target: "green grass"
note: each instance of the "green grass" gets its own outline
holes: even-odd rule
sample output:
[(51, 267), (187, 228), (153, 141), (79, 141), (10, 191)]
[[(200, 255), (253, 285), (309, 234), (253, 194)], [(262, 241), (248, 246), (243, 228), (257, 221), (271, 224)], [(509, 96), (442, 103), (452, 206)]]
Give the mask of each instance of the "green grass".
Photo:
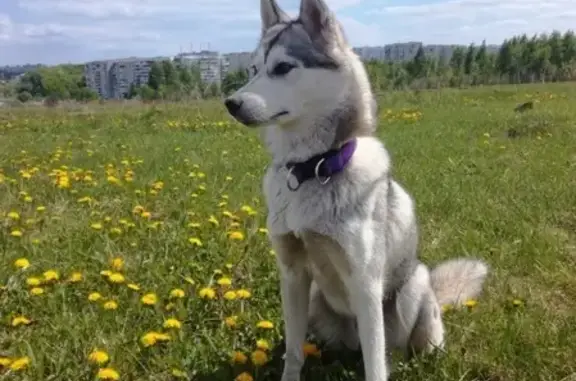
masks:
[[(0, 380), (94, 380), (99, 369), (86, 358), (95, 347), (106, 351), (121, 380), (174, 380), (179, 373), (198, 380), (231, 380), (245, 370), (258, 380), (277, 379), (283, 363), (273, 348), (281, 343), (282, 322), (275, 261), (263, 230), (266, 212), (261, 193), (261, 178), (268, 160), (255, 131), (230, 123), (219, 102), (150, 106), (93, 106), (72, 110), (36, 108), (0, 110), (0, 286), (0, 358), (6, 365), (0, 372)], [(421, 229), (421, 257), (429, 264), (460, 255), (480, 256), (491, 265), (491, 273), (477, 306), (446, 313), (447, 337), (446, 353), (406, 363), (395, 361), (393, 378), (397, 380), (561, 380), (576, 374), (576, 112), (576, 88), (569, 84), (408, 93), (391, 93), (381, 96), (379, 133), (392, 155), (395, 176), (415, 197)], [(357, 380), (363, 369), (357, 356), (325, 353), (308, 359), (303, 380)], [(230, 352), (237, 349), (250, 356), (258, 339), (267, 339), (271, 347), (268, 365), (229, 364)], [(42, 277), (46, 270), (57, 270), (60, 280), (41, 284), (44, 295), (31, 295), (28, 277)], [(249, 289), (251, 298), (243, 300), (225, 300), (223, 287), (216, 282), (223, 277), (233, 281), (228, 290)], [(111, 269), (112, 258), (122, 258), (124, 283), (114, 284), (100, 271)], [(149, 331), (167, 332), (171, 339), (146, 348), (139, 339)], [(117, 310), (104, 310), (104, 301), (90, 302), (87, 296), (94, 291), (119, 304)], [(537, 100), (534, 109), (519, 116), (512, 108), (529, 99)], [(10, 370), (8, 362), (27, 355), (29, 362), (24, 370)], [(173, 316), (183, 323), (181, 329), (163, 329), (163, 321)], [(199, 297), (200, 289), (213, 286), (217, 297), (211, 301)], [(158, 300), (155, 306), (144, 305), (140, 299), (145, 293), (156, 293)], [(25, 315), (31, 324), (12, 327), (13, 317)], [(13, 266), (18, 258), (26, 258), (31, 264), (24, 271)], [(184, 298), (169, 301), (170, 290), (184, 289)], [(84, 278), (76, 284), (67, 280), (72, 272), (81, 272)], [(226, 327), (225, 318), (238, 315), (236, 328)], [(138, 204), (150, 213), (150, 219), (132, 211)], [(262, 319), (275, 323), (271, 330), (256, 327)], [(230, 240), (230, 231), (243, 232), (244, 240)], [(139, 284), (140, 290), (128, 289), (127, 283)], [(190, 242), (190, 237), (200, 239), (202, 247)], [(218, 227), (208, 221), (211, 215), (218, 221)], [(132, 182), (125, 178), (133, 170)], [(61, 187), (54, 183), (59, 175)]]

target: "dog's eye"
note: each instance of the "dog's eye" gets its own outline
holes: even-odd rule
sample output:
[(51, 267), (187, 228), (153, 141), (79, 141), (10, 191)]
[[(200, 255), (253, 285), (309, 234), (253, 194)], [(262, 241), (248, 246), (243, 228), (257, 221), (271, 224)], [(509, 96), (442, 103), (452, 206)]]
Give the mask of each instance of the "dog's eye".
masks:
[(279, 62), (273, 69), (272, 74), (276, 76), (283, 76), (290, 72), (290, 71), (296, 67), (292, 64), (287, 62)]

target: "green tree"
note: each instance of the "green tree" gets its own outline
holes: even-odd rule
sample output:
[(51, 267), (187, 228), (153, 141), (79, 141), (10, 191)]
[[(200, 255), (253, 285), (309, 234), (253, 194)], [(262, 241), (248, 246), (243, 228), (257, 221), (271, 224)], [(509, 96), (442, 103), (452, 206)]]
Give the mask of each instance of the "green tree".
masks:
[(157, 91), (161, 86), (165, 84), (165, 78), (162, 64), (155, 61), (151, 65), (149, 74), (148, 85), (150, 88)]
[(221, 90), (224, 95), (228, 95), (232, 93), (240, 88), (248, 82), (248, 76), (247, 71), (243, 70), (238, 70), (236, 71), (232, 71), (226, 74), (222, 81)]

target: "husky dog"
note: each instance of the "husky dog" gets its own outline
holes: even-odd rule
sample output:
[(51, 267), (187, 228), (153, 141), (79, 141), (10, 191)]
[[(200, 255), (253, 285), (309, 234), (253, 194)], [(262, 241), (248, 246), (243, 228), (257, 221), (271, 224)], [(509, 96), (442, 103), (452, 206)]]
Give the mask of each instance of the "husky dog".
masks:
[(391, 176), (390, 158), (384, 146), (374, 135), (376, 124), (376, 105), (363, 63), (348, 44), (341, 26), (323, 0), (301, 0), (299, 18), (292, 19), (272, 0), (261, 0), (262, 37), (255, 52), (250, 81), (224, 101), (231, 116), (246, 126), (260, 127), (265, 145), (272, 157), (262, 184), (268, 210), (267, 222), (271, 243), (277, 254), (281, 286), (281, 298), (285, 328), (286, 350), (282, 381), (298, 381), (304, 361), (303, 345), (308, 332), (328, 345), (362, 349), (366, 381), (386, 381), (390, 373), (387, 356), (390, 349), (397, 348), (407, 353), (428, 352), (445, 344), (441, 305), (450, 304), (457, 305), (480, 294), (489, 267), (480, 260), (459, 258), (447, 261), (430, 271), (417, 257), (418, 234), (413, 199)]

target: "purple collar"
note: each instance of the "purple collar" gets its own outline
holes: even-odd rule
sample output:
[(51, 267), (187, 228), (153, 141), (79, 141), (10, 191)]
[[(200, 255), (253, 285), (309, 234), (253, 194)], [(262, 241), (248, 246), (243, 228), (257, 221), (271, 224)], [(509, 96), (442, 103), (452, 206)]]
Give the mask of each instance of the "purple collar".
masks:
[[(331, 178), (331, 176), (340, 172), (344, 169), (352, 157), (357, 146), (357, 141), (355, 138), (345, 143), (340, 149), (332, 149), (326, 152), (314, 156), (304, 162), (290, 162), (285, 165), (288, 171), (287, 185), (290, 191), (296, 191), (300, 187), (302, 183), (310, 179), (315, 178), (323, 185), (327, 183)], [(292, 185), (295, 183), (293, 177), (296, 181), (296, 185)]]

